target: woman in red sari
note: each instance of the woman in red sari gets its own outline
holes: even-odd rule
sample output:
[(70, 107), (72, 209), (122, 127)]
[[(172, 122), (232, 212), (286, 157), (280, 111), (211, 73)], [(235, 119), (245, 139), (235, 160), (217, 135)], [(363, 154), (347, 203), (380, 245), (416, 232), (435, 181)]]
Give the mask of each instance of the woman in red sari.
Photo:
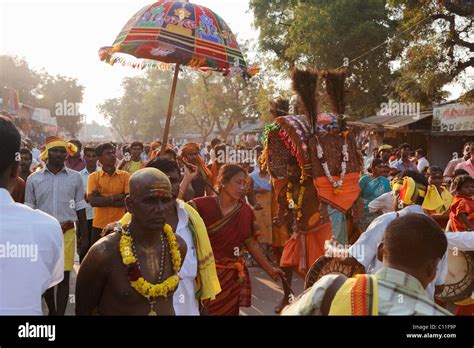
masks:
[(251, 307), (251, 285), (248, 271), (245, 265), (245, 261), (241, 256), (244, 246), (255, 260), (275, 281), (284, 275), (281, 269), (273, 267), (266, 259), (262, 253), (255, 238), (255, 231), (254, 224), (255, 218), (252, 208), (242, 200), (247, 185), (247, 174), (243, 168), (237, 165), (229, 164), (221, 168), (218, 178), (219, 195), (211, 197), (201, 197), (192, 201), (192, 205), (196, 208), (206, 225), (208, 232), (216, 263), (218, 277), (222, 290), (217, 296), (215, 300), (210, 301), (207, 306), (207, 314), (212, 315), (239, 315), (239, 307)]

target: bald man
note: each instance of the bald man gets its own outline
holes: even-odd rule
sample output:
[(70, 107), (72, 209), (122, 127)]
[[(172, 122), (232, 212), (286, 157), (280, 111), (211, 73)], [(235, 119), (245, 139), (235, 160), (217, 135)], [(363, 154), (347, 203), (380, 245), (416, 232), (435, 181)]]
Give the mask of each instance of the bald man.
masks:
[[(120, 251), (120, 241), (124, 230), (119, 230), (99, 240), (90, 250), (82, 263), (78, 274), (76, 286), (76, 315), (147, 315), (151, 312), (161, 315), (175, 315), (173, 307), (173, 291), (166, 298), (159, 296), (153, 305), (149, 300), (137, 292), (130, 284)], [(154, 168), (146, 168), (133, 174), (129, 183), (130, 192), (125, 202), (127, 209), (133, 216), (128, 228), (133, 241), (134, 255), (138, 261), (140, 270), (144, 279), (154, 285), (162, 282), (174, 274), (170, 253), (170, 248), (163, 234), (164, 246), (161, 241), (161, 237), (167, 216), (174, 207), (176, 201), (172, 199), (171, 183), (165, 174)], [(176, 235), (181, 255), (181, 260), (185, 260), (186, 252), (186, 244), (182, 238)], [(164, 266), (161, 263), (163, 251), (164, 253)]]

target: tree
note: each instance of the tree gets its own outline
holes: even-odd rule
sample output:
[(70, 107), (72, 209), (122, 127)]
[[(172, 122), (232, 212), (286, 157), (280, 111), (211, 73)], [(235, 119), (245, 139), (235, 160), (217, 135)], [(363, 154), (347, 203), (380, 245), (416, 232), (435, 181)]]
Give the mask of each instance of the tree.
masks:
[(37, 102), (37, 91), (41, 78), (39, 73), (31, 69), (25, 59), (7, 55), (0, 55), (0, 87), (7, 87), (17, 91), (20, 102), (28, 105), (35, 106)]
[(195, 126), (200, 133), (202, 138), (202, 142), (205, 143), (210, 135), (213, 131), (216, 123), (216, 118), (214, 117), (218, 112), (215, 104), (211, 98), (202, 96), (208, 96), (210, 92), (210, 87), (209, 85), (213, 72), (206, 74), (201, 74), (195, 82), (188, 87), (191, 97), (185, 109), (194, 122)]
[[(98, 106), (99, 110), (110, 122), (113, 128), (125, 137), (134, 140), (140, 139), (148, 141), (152, 141), (162, 136), (164, 123), (167, 112), (172, 80), (172, 76), (170, 72), (166, 72), (155, 69), (148, 69), (143, 76), (123, 79), (122, 86), (124, 91), (122, 96), (118, 98), (109, 99)], [(173, 110), (173, 116), (176, 121), (171, 134), (179, 134), (181, 125), (179, 116), (184, 114), (184, 109), (189, 97), (187, 93), (187, 85), (188, 79), (186, 73), (180, 73), (181, 77), (178, 83)]]
[(124, 136), (124, 131), (125, 131), (119, 122), (117, 122), (120, 109), (120, 98), (111, 98), (113, 99), (108, 99), (98, 106), (99, 112), (103, 115), (105, 119), (110, 121), (111, 127), (122, 139), (125, 143), (126, 140)]
[(69, 133), (71, 137), (75, 137), (79, 132), (82, 126), (81, 120), (84, 116), (79, 113), (79, 104), (82, 103), (84, 87), (78, 83), (77, 79), (75, 79), (60, 75), (52, 76), (46, 73), (41, 73), (42, 84), (39, 88), (39, 92), (41, 96), (38, 101), (39, 107), (45, 108), (50, 110), (52, 115), (57, 118), (58, 126), (64, 129)]
[(384, 49), (371, 50), (377, 45), (387, 40), (393, 32), (394, 23), (389, 17), (389, 13), (384, 0), (327, 0), (313, 1), (281, 0), (277, 1), (257, 0), (250, 0), (250, 7), (255, 17), (255, 25), (260, 31), (259, 41), (261, 49), (273, 58), (273, 66), (280, 71), (288, 71), (294, 65), (301, 64), (322, 69), (336, 69), (352, 61), (348, 66), (347, 88), (349, 92), (347, 98), (347, 114), (357, 117), (372, 115), (379, 109), (381, 103), (386, 100), (392, 75), (390, 68), (390, 58)]
[(464, 101), (474, 101), (472, 87), (467, 85), (469, 81), (468, 70), (474, 68), (474, 53), (473, 20), (474, 7), (457, 0), (453, 1), (443, 0), (424, 0), (420, 1), (402, 0), (388, 0), (393, 17), (397, 19), (399, 30), (414, 27), (393, 41), (391, 46), (393, 57), (399, 60), (400, 68), (393, 86), (393, 94), (402, 100), (413, 101), (429, 106), (434, 102), (441, 102), (450, 95), (444, 88), (452, 82), (460, 83), (467, 92), (464, 97)]
[(80, 85), (76, 79), (70, 78), (62, 75), (53, 76), (44, 70), (39, 71), (31, 69), (25, 59), (6, 55), (0, 56), (0, 69), (1, 73), (0, 86), (11, 88), (17, 91), (20, 102), (31, 106), (49, 109), (52, 115), (57, 117), (58, 126), (68, 132), (74, 137), (79, 131), (81, 127), (81, 115), (78, 110), (78, 106), (82, 101), (84, 87)]
[[(148, 70), (146, 76), (148, 87), (144, 96), (142, 114), (140, 120), (144, 131), (141, 135), (145, 138), (152, 139), (162, 138), (169, 102), (173, 76), (172, 72), (165, 72), (154, 69)], [(181, 71), (179, 77), (172, 112), (172, 126), (170, 130), (170, 137), (176, 136), (186, 129), (183, 118), (185, 114), (185, 107), (189, 100), (188, 85), (192, 77), (185, 71)]]

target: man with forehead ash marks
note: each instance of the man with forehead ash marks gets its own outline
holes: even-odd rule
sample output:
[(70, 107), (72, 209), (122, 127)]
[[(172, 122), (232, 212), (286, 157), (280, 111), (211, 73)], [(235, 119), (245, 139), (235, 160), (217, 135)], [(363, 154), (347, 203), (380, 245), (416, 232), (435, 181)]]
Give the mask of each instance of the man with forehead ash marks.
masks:
[[(166, 223), (171, 226), (175, 234), (181, 237), (187, 245), (187, 252), (179, 274), (180, 280), (178, 288), (173, 295), (173, 304), (176, 315), (197, 316), (206, 312), (206, 305), (220, 293), (221, 289), (217, 274), (214, 256), (206, 226), (200, 215), (192, 206), (177, 198), (180, 193), (182, 185), (180, 170), (176, 161), (158, 157), (152, 160), (147, 164), (147, 168), (155, 168), (166, 174), (171, 183), (171, 192), (175, 203), (166, 214)], [(124, 227), (130, 223), (132, 214), (126, 213), (119, 223), (112, 223), (104, 228), (103, 235), (113, 233), (116, 228)], [(188, 173), (184, 180), (188, 181), (192, 173)]]
[(173, 208), (175, 203), (171, 191), (171, 183), (165, 174), (155, 168), (147, 168), (133, 173), (129, 183), (130, 194), (125, 200), (127, 209), (132, 215), (131, 222), (122, 228), (118, 228), (115, 232), (103, 238), (92, 247), (83, 262), (78, 274), (76, 288), (76, 315), (174, 315), (173, 295), (179, 284), (179, 272), (187, 251), (186, 244), (182, 238), (174, 234), (172, 227), (166, 223), (166, 214)]

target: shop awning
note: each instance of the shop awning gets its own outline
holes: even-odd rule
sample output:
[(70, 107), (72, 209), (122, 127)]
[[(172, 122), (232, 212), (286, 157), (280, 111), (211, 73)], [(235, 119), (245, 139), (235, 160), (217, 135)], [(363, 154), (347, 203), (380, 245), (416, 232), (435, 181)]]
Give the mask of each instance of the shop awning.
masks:
[(241, 125), (241, 127), (237, 126), (234, 127), (230, 133), (232, 135), (237, 135), (261, 133), (264, 131), (265, 127), (262, 121), (258, 120), (260, 121), (258, 121), (254, 123), (246, 123)]
[(426, 111), (428, 112), (423, 112), (418, 116), (373, 116), (362, 119), (358, 121), (366, 124), (373, 125), (381, 127), (388, 129), (395, 129), (410, 125), (417, 122), (429, 117), (433, 115), (432, 111)]
[(43, 124), (46, 125), (50, 126), (57, 127), (57, 122), (56, 118), (51, 117), (51, 114), (49, 109), (35, 108), (32, 116), (31, 119)]

